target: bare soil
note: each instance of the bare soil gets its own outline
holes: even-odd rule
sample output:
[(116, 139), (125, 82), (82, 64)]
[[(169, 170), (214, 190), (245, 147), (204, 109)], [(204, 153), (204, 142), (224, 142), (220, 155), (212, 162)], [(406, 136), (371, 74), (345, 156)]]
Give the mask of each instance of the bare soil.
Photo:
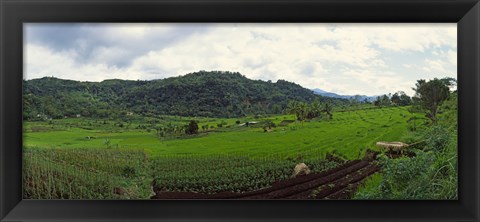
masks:
[(159, 188), (155, 187), (153, 189), (156, 195), (151, 197), (151, 199), (349, 199), (357, 187), (365, 178), (378, 171), (379, 167), (370, 161), (364, 160), (353, 160), (342, 165), (334, 169), (328, 170), (323, 172), (300, 176), (295, 178), (275, 182), (271, 186), (267, 188), (249, 192), (225, 192), (213, 194), (209, 194), (189, 192), (162, 192)]

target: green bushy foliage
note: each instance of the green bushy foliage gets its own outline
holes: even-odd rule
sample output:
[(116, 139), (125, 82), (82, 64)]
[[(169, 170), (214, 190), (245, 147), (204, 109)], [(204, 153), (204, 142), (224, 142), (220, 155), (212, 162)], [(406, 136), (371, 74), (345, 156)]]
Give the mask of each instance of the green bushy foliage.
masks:
[(445, 127), (438, 125), (436, 126), (432, 126), (432, 128), (428, 131), (427, 132), (425, 137), (426, 139), (426, 144), (425, 149), (427, 150), (431, 150), (437, 152), (444, 152), (451, 140), (452, 135), (451, 134)]
[(434, 155), (431, 153), (426, 153), (419, 150), (413, 158), (404, 157), (396, 159), (389, 159), (385, 156), (381, 157), (380, 162), (381, 166), (382, 166), (383, 180), (380, 185), (381, 195), (380, 199), (417, 199), (423, 191), (425, 181), (428, 181), (426, 177), (426, 172), (430, 166), (434, 161)]
[(427, 141), (424, 150), (415, 150), (415, 156), (411, 158), (403, 157), (396, 159), (390, 159), (384, 155), (378, 155), (378, 161), (382, 168), (381, 172), (383, 177), (378, 184), (377, 189), (360, 189), (355, 196), (356, 199), (456, 199), (458, 196), (457, 182), (458, 173), (457, 162), (456, 137), (452, 137), (451, 133), (443, 127), (437, 125), (427, 132)]

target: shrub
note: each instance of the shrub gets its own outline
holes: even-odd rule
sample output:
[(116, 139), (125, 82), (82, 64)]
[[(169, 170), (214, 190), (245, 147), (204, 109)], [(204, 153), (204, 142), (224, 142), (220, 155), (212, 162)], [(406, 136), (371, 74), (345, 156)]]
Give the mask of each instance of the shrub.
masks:
[(382, 167), (382, 177), (381, 182), (376, 181), (377, 187), (372, 189), (372, 184), (368, 184), (368, 189), (361, 187), (355, 195), (355, 199), (456, 199), (458, 195), (457, 184), (457, 175), (456, 154), (448, 153), (436, 153), (432, 151), (426, 152), (415, 150), (416, 156), (411, 158), (403, 157), (396, 159), (388, 159), (384, 154), (379, 155), (379, 163)]
[(188, 125), (187, 125), (185, 130), (186, 134), (190, 135), (195, 134), (199, 133), (198, 132), (198, 128), (199, 129), (197, 121), (193, 120), (192, 119)]
[(382, 167), (381, 174), (382, 172), (382, 179), (375, 191), (372, 188), (360, 190), (355, 196), (359, 199), (427, 199), (424, 194), (426, 193), (425, 188), (428, 184), (427, 174), (425, 173), (434, 161), (434, 154), (420, 151), (416, 151), (416, 156), (411, 158), (405, 157), (394, 159), (390, 159), (381, 153), (378, 157), (379, 163)]
[(267, 121), (265, 121), (264, 125), (264, 129), (268, 128), (269, 129), (274, 128), (272, 127), (276, 127), (275, 123), (269, 120)]
[(122, 168), (122, 175), (126, 177), (131, 177), (135, 175), (136, 173), (136, 169), (134, 167), (128, 166), (126, 166)]
[(427, 144), (425, 148), (428, 150), (432, 150), (438, 152), (443, 152), (451, 141), (451, 135), (449, 131), (444, 127), (439, 125), (431, 127), (431, 130), (427, 131), (426, 136), (426, 142)]
[(383, 184), (385, 188), (399, 188), (399, 190), (406, 189), (411, 185), (413, 180), (421, 176), (428, 168), (433, 162), (434, 156), (430, 153), (419, 151), (416, 152), (416, 156), (411, 158), (405, 157), (394, 159), (389, 159), (384, 156), (380, 156), (380, 163), (382, 167), (382, 171), (384, 174), (385, 183)]

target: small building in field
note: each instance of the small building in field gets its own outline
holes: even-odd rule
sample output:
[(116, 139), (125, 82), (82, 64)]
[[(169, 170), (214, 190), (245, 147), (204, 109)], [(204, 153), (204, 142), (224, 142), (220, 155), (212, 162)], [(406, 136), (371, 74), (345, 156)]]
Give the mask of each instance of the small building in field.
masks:
[(245, 126), (254, 125), (258, 123), (259, 122), (255, 122), (254, 121), (250, 122), (246, 122), (238, 125), (241, 126)]

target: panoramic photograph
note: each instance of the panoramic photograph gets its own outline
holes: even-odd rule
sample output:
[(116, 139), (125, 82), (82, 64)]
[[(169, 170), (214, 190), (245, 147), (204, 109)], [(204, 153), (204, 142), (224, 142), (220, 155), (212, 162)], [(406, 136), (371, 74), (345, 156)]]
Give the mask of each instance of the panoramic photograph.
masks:
[(24, 23), (23, 92), (23, 199), (54, 199), (89, 200), (123, 199), (128, 200), (201, 199), (367, 200), (458, 200), (457, 101), (457, 23), (406, 24), (284, 23)]

